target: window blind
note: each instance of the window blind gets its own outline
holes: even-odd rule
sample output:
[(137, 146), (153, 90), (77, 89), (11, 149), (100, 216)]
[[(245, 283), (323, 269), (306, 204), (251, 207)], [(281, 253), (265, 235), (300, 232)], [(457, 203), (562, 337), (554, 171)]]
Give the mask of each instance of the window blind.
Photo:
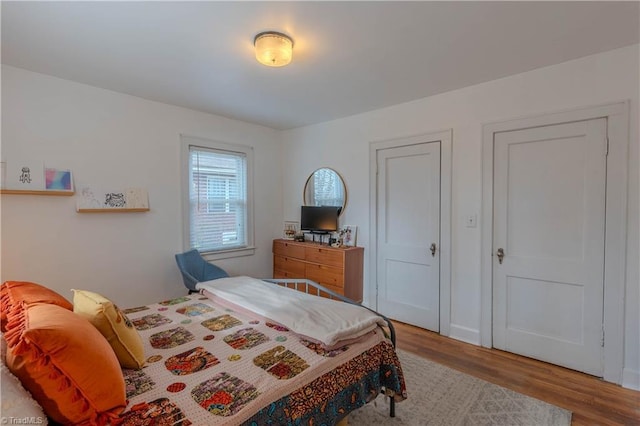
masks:
[(233, 249), (247, 246), (247, 159), (245, 153), (220, 150), (190, 145), (189, 150), (189, 187), (190, 219), (190, 246), (202, 252)]

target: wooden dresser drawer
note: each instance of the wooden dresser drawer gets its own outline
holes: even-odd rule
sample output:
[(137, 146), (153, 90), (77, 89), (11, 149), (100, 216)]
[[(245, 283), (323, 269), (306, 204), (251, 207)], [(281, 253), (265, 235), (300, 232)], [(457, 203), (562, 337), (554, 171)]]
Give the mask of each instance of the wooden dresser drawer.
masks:
[(274, 271), (276, 270), (285, 271), (295, 275), (290, 278), (305, 278), (305, 264), (303, 261), (295, 259), (291, 257), (278, 255), (274, 255)]
[(279, 255), (286, 256), (299, 259), (305, 259), (305, 247), (302, 245), (280, 240), (275, 240), (273, 243), (273, 254)]
[[(274, 269), (273, 274), (273, 278), (290, 279), (299, 279), (300, 275), (293, 273), (289, 271), (285, 271), (276, 269)], [(292, 284), (287, 286), (292, 288), (295, 286)]]
[(305, 252), (304, 254), (304, 258), (306, 261), (325, 264), (326, 265), (338, 267), (343, 267), (344, 261), (344, 255), (343, 251), (330, 248), (326, 247), (304, 247)]
[(344, 274), (342, 268), (337, 268), (315, 264), (307, 264), (305, 270), (307, 278), (323, 285), (340, 288), (340, 289), (344, 287)]

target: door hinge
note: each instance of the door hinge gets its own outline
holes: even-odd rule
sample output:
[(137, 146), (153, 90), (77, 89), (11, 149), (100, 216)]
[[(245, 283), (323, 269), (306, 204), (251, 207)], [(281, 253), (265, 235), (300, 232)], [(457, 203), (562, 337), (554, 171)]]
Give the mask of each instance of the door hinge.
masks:
[(605, 336), (604, 325), (601, 330), (601, 347), (604, 347), (605, 340)]
[(609, 139), (607, 136), (606, 141), (606, 149), (605, 156), (608, 156), (609, 152)]

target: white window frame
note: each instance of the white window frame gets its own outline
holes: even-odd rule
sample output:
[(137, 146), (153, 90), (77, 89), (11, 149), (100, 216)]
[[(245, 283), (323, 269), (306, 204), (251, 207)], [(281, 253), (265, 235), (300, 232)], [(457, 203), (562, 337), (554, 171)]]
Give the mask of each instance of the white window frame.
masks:
[(207, 251), (200, 252), (206, 260), (214, 260), (253, 255), (255, 251), (254, 238), (254, 200), (253, 183), (254, 163), (253, 148), (249, 146), (225, 143), (207, 139), (180, 134), (181, 144), (181, 197), (182, 201), (183, 247), (185, 251), (191, 249), (190, 236), (190, 202), (189, 198), (190, 182), (189, 174), (190, 160), (190, 147), (194, 146), (213, 150), (246, 155), (246, 178), (247, 198), (246, 211), (246, 246), (230, 249)]

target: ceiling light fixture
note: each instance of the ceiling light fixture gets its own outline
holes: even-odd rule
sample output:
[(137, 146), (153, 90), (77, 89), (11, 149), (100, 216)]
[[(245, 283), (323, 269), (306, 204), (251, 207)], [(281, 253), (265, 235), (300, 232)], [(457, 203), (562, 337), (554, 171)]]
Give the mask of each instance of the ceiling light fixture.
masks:
[(287, 65), (291, 62), (292, 56), (293, 40), (286, 35), (278, 32), (269, 31), (257, 34), (254, 39), (254, 43), (256, 55), (256, 59), (262, 64), (273, 67), (279, 67)]

